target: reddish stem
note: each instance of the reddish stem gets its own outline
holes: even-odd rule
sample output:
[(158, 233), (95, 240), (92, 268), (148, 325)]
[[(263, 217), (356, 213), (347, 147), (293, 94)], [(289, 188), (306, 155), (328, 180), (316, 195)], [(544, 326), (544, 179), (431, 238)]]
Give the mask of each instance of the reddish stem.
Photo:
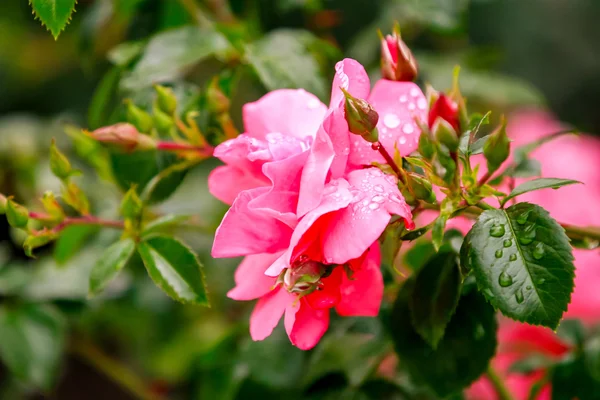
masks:
[(378, 151), (383, 156), (387, 163), (392, 169), (402, 183), (406, 184), (404, 176), (402, 172), (391, 156), (380, 142), (376, 142), (372, 144), (372, 149)]
[(482, 186), (483, 185), (491, 178), (492, 174), (488, 171), (480, 178), (478, 182), (478, 186)]
[(202, 155), (207, 156), (211, 156), (213, 152), (213, 148), (209, 146), (198, 146), (187, 144), (171, 142), (159, 141), (157, 144), (157, 149), (159, 150), (177, 152), (196, 152)]
[[(80, 217), (67, 217), (61, 222), (52, 229), (56, 234), (65, 228), (69, 226), (76, 225), (97, 225), (106, 227), (111, 228), (119, 229), (123, 229), (124, 225), (123, 221), (112, 220), (108, 220), (92, 216), (84, 216)], [(52, 221), (53, 219), (50, 215), (42, 213), (30, 212), (29, 215), (30, 218), (39, 220), (44, 221)]]

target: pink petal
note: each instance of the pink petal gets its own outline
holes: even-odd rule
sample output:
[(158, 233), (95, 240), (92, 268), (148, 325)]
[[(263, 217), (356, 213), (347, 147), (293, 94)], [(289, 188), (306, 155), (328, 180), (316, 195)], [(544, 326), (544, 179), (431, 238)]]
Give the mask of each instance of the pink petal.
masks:
[(250, 333), (253, 340), (258, 341), (263, 340), (271, 334), (273, 330), (277, 325), (287, 307), (295, 300), (295, 296), (293, 296), (283, 289), (279, 287), (261, 298), (257, 303), (250, 317)]
[(340, 289), (341, 299), (336, 308), (337, 313), (342, 316), (369, 316), (373, 317), (378, 315), (383, 295), (384, 283), (380, 268), (380, 263), (381, 259), (380, 255), (379, 244), (375, 243), (369, 250), (368, 254), (359, 268), (353, 272), (351, 278), (344, 274)]
[(393, 213), (405, 219), (406, 226), (413, 226), (411, 211), (398, 190), (395, 177), (383, 174), (377, 167), (353, 171), (348, 174), (348, 180), (351, 185), (352, 200), (350, 206), (336, 211), (331, 221), (324, 229), (322, 236), (322, 251), (324, 259), (327, 263), (342, 264), (350, 260), (360, 257), (379, 237), (389, 222)]
[(245, 134), (242, 134), (237, 137), (226, 141), (217, 146), (214, 151), (213, 155), (228, 165), (237, 167), (245, 172), (254, 176), (258, 179), (262, 178), (262, 165), (267, 161), (271, 161), (271, 155), (266, 143), (251, 137)]
[(287, 248), (292, 231), (289, 226), (274, 218), (262, 209), (252, 209), (247, 206), (255, 198), (268, 192), (269, 188), (258, 188), (241, 192), (229, 210), (224, 217), (216, 232), (211, 255), (216, 258), (229, 257), (261, 253), (274, 253)]
[(288, 306), (285, 316), (285, 327), (292, 344), (303, 350), (308, 350), (312, 348), (317, 344), (328, 328), (329, 322), (329, 310), (313, 310), (304, 298)]
[(565, 316), (571, 318), (578, 318), (589, 324), (597, 323), (600, 319), (600, 293), (598, 290), (598, 282), (600, 282), (600, 253), (596, 250), (586, 250), (574, 249), (575, 263), (576, 270), (575, 285), (575, 289), (567, 312)]
[(242, 191), (267, 185), (264, 179), (260, 179), (249, 173), (236, 167), (228, 166), (220, 166), (212, 170), (208, 178), (208, 184), (209, 192), (215, 197), (225, 203), (231, 205), (239, 193)]
[(246, 130), (249, 135), (256, 138), (264, 139), (268, 133), (276, 132), (302, 139), (308, 137), (314, 137), (325, 115), (327, 108), (316, 96), (301, 89), (281, 89), (270, 92), (257, 101), (243, 105), (243, 119)]
[[(402, 156), (406, 156), (417, 149), (420, 130), (414, 119), (427, 120), (427, 100), (419, 87), (411, 82), (398, 82), (381, 79), (377, 82), (368, 99), (371, 104), (379, 114), (378, 128), (380, 141), (390, 154), (394, 154), (396, 145)], [(354, 166), (371, 164), (373, 161), (386, 162), (379, 153), (371, 149), (371, 144), (359, 138), (352, 138), (349, 162)]]
[(275, 284), (275, 279), (264, 275), (265, 271), (282, 253), (276, 253), (274, 254), (261, 254), (246, 256), (237, 269), (234, 276), (236, 286), (227, 293), (228, 297), (235, 300), (251, 300), (262, 297), (271, 291)]
[(333, 81), (330, 104), (330, 108), (337, 108), (344, 98), (343, 93), (340, 88), (341, 86), (353, 96), (358, 98), (365, 99), (368, 97), (370, 89), (370, 80), (364, 68), (357, 60), (346, 58), (337, 63), (335, 67), (335, 73)]

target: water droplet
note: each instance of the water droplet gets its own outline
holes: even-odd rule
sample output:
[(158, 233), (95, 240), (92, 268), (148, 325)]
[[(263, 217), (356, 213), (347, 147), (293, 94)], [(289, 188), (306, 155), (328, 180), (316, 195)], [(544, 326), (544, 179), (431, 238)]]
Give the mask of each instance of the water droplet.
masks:
[(385, 114), (383, 121), (384, 125), (391, 129), (393, 129), (399, 126), (400, 124), (400, 120), (397, 115), (389, 113), (391, 114)]
[(533, 232), (524, 232), (523, 235), (518, 237), (518, 239), (519, 243), (523, 245), (527, 245), (533, 242), (533, 240), (535, 237), (535, 231), (531, 231)]
[(545, 252), (543, 243), (539, 242), (538, 242), (532, 252), (533, 256), (536, 260), (539, 260), (544, 256)]
[(349, 155), (350, 153), (350, 149), (348, 148), (344, 148), (342, 152), (343, 155)]
[(373, 190), (379, 193), (383, 193), (384, 191), (384, 190), (383, 186), (378, 184), (373, 187)]
[(515, 298), (518, 304), (519, 304), (523, 303), (524, 299), (524, 297), (522, 289), (519, 289), (515, 294)]
[(397, 203), (401, 204), (402, 202), (402, 201), (398, 195), (394, 194), (393, 193), (390, 197), (390, 200)]
[(312, 99), (307, 103), (307, 107), (310, 109), (314, 109), (318, 107), (320, 102), (318, 99)]
[(532, 289), (531, 285), (527, 285), (526, 288), (526, 290), (531, 290)]
[(372, 198), (372, 200), (373, 202), (378, 203), (383, 203), (385, 201), (385, 197), (380, 195), (377, 195)]
[(423, 110), (426, 109), (427, 105), (427, 101), (423, 98), (420, 98), (417, 102), (417, 106), (418, 108)]
[(402, 136), (401, 138), (400, 136), (399, 143), (402, 145), (404, 145), (407, 141), (406, 137)]
[(527, 222), (530, 212), (531, 211), (525, 211), (517, 216), (516, 219), (517, 223), (521, 225), (523, 225)]
[(420, 90), (416, 88), (412, 88), (410, 91), (410, 95), (413, 97), (415, 97), (419, 96), (420, 92)]
[(379, 150), (381, 145), (380, 144), (379, 142), (374, 142), (376, 143), (372, 143), (371, 147), (372, 149), (377, 151)]
[(505, 233), (505, 229), (503, 224), (496, 224), (491, 227), (489, 232), (491, 236), (496, 237), (502, 237)]
[(496, 250), (495, 255), (496, 258), (501, 258), (503, 255), (503, 251), (501, 250)]
[(515, 261), (517, 260), (517, 256), (516, 254), (512, 254), (509, 256), (509, 260), (511, 261)]
[(408, 109), (410, 110), (414, 110), (416, 108), (415, 104), (411, 102), (410, 104), (409, 102)]
[(513, 284), (513, 280), (512, 276), (505, 271), (504, 271), (499, 275), (498, 282), (501, 287), (507, 287), (512, 285)]
[(404, 94), (400, 96), (399, 99), (400, 102), (403, 103), (407, 102), (408, 98), (405, 94)]
[(406, 134), (412, 134), (414, 132), (414, 128), (412, 124), (407, 123), (407, 124), (404, 125), (402, 131)]
[(372, 203), (368, 205), (369, 209), (374, 210), (375, 210), (379, 209), (380, 205), (377, 203)]
[(536, 285), (538, 285), (538, 286), (543, 284), (544, 282), (545, 284), (545, 279), (543, 278), (541, 278), (536, 281)]
[(484, 294), (485, 294), (487, 298), (492, 299), (495, 297), (492, 291), (488, 288), (487, 288), (485, 289), (484, 290)]
[(512, 247), (512, 240), (510, 239), (505, 239), (503, 243), (503, 246), (506, 248), (510, 247), (511, 245)]

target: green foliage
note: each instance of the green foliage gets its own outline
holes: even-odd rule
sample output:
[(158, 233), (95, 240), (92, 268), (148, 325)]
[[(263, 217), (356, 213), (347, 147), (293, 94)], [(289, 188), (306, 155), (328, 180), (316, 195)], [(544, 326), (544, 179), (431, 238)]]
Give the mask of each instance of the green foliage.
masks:
[(496, 333), (497, 325), (494, 310), (478, 292), (472, 290), (462, 295), (457, 308), (446, 328), (445, 333), (435, 350), (423, 339), (411, 324), (407, 323), (411, 318), (411, 301), (415, 288), (415, 279), (411, 278), (405, 282), (395, 301), (391, 317), (391, 333), (398, 355), (416, 381), (425, 384), (441, 397), (457, 393), (477, 379), (485, 370), (496, 349)]
[(119, 241), (107, 248), (103, 254), (98, 260), (91, 271), (89, 287), (90, 295), (95, 295), (102, 291), (110, 281), (116, 277), (119, 272), (123, 269), (135, 251), (135, 243), (132, 239), (128, 238)]
[(66, 26), (70, 20), (75, 8), (76, 0), (30, 0), (30, 3), (36, 16), (46, 28), (50, 31), (54, 38), (56, 40), (62, 31)]
[(0, 343), (0, 358), (14, 375), (20, 380), (43, 390), (50, 391), (58, 375), (65, 343), (66, 332), (66, 322), (62, 315), (52, 306), (35, 304), (25, 304), (14, 307), (6, 305), (0, 306), (0, 335), (2, 339)]
[(138, 251), (150, 276), (159, 287), (167, 294), (174, 299), (184, 303), (190, 303), (202, 305), (208, 305), (208, 301), (203, 268), (196, 256), (190, 249), (174, 238), (163, 236), (157, 236), (145, 240), (138, 245)]
[(558, 189), (563, 186), (574, 184), (581, 184), (581, 182), (574, 180), (567, 179), (549, 178), (540, 178), (525, 182), (519, 185), (510, 192), (508, 196), (503, 199), (502, 203), (504, 204), (511, 199), (516, 197), (522, 194), (533, 191), (547, 188)]
[(505, 315), (519, 321), (546, 326), (555, 329), (568, 305), (574, 285), (574, 271), (572, 251), (563, 228), (541, 207), (527, 203), (519, 203), (504, 210), (488, 210), (482, 214), (465, 238), (461, 251), (461, 263), (474, 272), (479, 287), (489, 301)]

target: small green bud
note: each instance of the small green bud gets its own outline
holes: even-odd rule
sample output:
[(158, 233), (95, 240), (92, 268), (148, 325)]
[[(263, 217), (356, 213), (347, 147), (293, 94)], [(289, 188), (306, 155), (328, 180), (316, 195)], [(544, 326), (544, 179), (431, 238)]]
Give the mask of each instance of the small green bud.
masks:
[(436, 197), (434, 192), (432, 188), (432, 184), (421, 176), (412, 173), (408, 173), (408, 184), (411, 187), (415, 197), (418, 199), (432, 204), (436, 202)]
[(459, 143), (458, 135), (455, 130), (449, 122), (442, 118), (438, 117), (432, 127), (432, 131), (437, 141), (446, 146), (450, 152), (454, 152), (458, 149)]
[(132, 219), (137, 218), (140, 214), (142, 210), (143, 204), (136, 191), (135, 187), (131, 187), (124, 196), (121, 205), (120, 209), (123, 216), (128, 219)]
[(153, 117), (154, 125), (159, 133), (166, 135), (170, 133), (173, 128), (175, 124), (173, 118), (169, 115), (160, 110), (158, 107), (154, 107), (153, 113)]
[(50, 191), (46, 191), (43, 196), (41, 200), (42, 203), (46, 212), (51, 216), (54, 221), (61, 221), (65, 218), (64, 212), (62, 208), (56, 199), (54, 194)]
[(127, 102), (127, 120), (137, 128), (140, 132), (145, 133), (150, 133), (153, 127), (153, 120), (151, 116), (145, 111), (138, 107), (129, 99)]
[(216, 114), (220, 114), (224, 113), (228, 111), (230, 107), (230, 101), (223, 91), (219, 86), (219, 79), (215, 77), (212, 81), (208, 87), (206, 94), (207, 100), (210, 110)]
[(374, 109), (367, 101), (353, 97), (352, 95), (342, 88), (345, 98), (345, 118), (348, 124), (349, 130), (351, 133), (362, 136), (366, 140), (373, 143), (378, 141), (378, 136), (376, 128), (379, 118), (378, 114)]
[(54, 139), (52, 139), (50, 149), (50, 167), (53, 174), (60, 179), (63, 180), (67, 179), (71, 175), (73, 171), (70, 163), (66, 156), (62, 153), (60, 151), (57, 147)]
[(510, 153), (510, 141), (506, 132), (506, 121), (503, 119), (500, 126), (490, 135), (489, 139), (485, 142), (483, 150), (484, 155), (487, 161), (488, 173), (494, 173), (508, 157)]
[(23, 206), (15, 202), (9, 198), (6, 204), (6, 214), (9, 224), (14, 227), (19, 228), (24, 228), (27, 226), (29, 219), (29, 211)]
[(2, 215), (6, 213), (7, 202), (7, 198), (4, 195), (0, 194), (0, 215)]
[(83, 215), (89, 215), (89, 202), (84, 192), (73, 182), (69, 182), (67, 185), (63, 185), (62, 192), (62, 197), (65, 202), (76, 210)]
[(33, 255), (33, 250), (40, 247), (45, 245), (57, 238), (57, 234), (49, 230), (45, 230), (35, 235), (29, 235), (23, 243), (23, 247), (26, 255), (29, 257), (35, 258)]
[(86, 132), (87, 135), (97, 141), (118, 149), (129, 152), (136, 150), (142, 151), (155, 149), (157, 145), (156, 141), (150, 136), (140, 133), (134, 125), (127, 123), (119, 123), (117, 124), (99, 128), (91, 132)]
[(157, 94), (157, 104), (159, 109), (165, 113), (169, 115), (173, 115), (176, 110), (177, 104), (177, 99), (174, 93), (171, 88), (166, 87), (158, 85), (155, 85), (154, 88)]
[(435, 146), (432, 140), (429, 132), (424, 129), (419, 137), (418, 151), (424, 159), (430, 161), (435, 154)]

